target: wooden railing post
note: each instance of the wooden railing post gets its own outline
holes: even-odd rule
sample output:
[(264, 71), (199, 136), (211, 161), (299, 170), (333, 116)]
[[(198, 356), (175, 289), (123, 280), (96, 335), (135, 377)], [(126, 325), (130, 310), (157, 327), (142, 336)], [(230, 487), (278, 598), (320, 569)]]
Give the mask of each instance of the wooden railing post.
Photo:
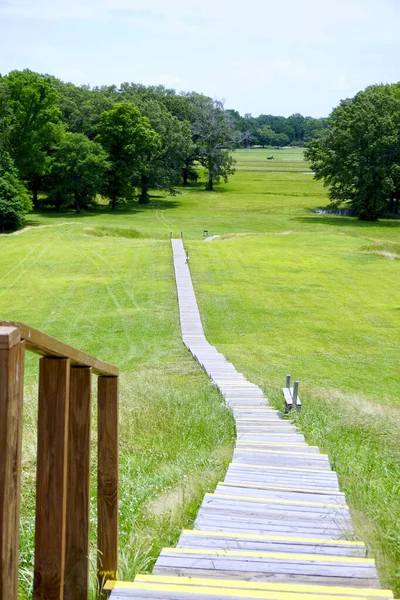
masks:
[(67, 487), (67, 520), (64, 600), (87, 600), (88, 596), (89, 538), (90, 489), (90, 452), (91, 430), (91, 391), (92, 371), (91, 367), (71, 367), (70, 376), (70, 393), (69, 416)]
[(40, 360), (39, 375), (38, 451), (37, 468), (36, 517), (35, 542), (34, 591), (34, 600), (62, 600), (64, 589), (65, 555), (66, 521), (66, 487), (67, 475), (70, 366), (70, 360), (66, 358), (45, 357)]
[(0, 327), (0, 600), (17, 600), (18, 580), (19, 520), (21, 465), (22, 416), (23, 408), (24, 344), (21, 340), (19, 329), (14, 327)]
[(118, 561), (118, 377), (99, 376), (98, 381), (98, 562), (98, 579), (101, 587), (107, 579), (117, 579)]

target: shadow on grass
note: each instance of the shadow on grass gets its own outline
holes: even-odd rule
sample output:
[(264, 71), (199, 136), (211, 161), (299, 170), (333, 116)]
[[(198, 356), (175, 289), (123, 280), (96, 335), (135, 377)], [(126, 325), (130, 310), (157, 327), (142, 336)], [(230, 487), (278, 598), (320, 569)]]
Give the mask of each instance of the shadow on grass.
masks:
[(325, 216), (323, 217), (316, 215), (314, 216), (297, 217), (292, 220), (302, 223), (311, 224), (319, 224), (328, 225), (336, 227), (373, 228), (371, 227), (390, 228), (400, 228), (400, 220), (388, 220), (390, 219), (375, 221), (361, 221), (355, 217), (339, 216)]
[(193, 193), (199, 193), (220, 194), (230, 192), (233, 190), (226, 184), (217, 185), (217, 184), (214, 185), (214, 189), (212, 191), (206, 190), (204, 180), (199, 182), (192, 182), (188, 185), (179, 187), (179, 190), (182, 194), (186, 191), (190, 191)]
[[(150, 196), (150, 203), (142, 205), (137, 203), (128, 203), (119, 205), (113, 210), (107, 205), (100, 205), (90, 208), (83, 209), (78, 213), (73, 210), (57, 211), (50, 208), (43, 208), (35, 210), (31, 213), (47, 219), (75, 219), (79, 220), (87, 217), (91, 217), (108, 214), (109, 215), (131, 215), (147, 211), (160, 210), (167, 210), (176, 208), (182, 205), (177, 199), (165, 199), (161, 196)], [(41, 224), (27, 219), (24, 226), (30, 226), (34, 227)]]

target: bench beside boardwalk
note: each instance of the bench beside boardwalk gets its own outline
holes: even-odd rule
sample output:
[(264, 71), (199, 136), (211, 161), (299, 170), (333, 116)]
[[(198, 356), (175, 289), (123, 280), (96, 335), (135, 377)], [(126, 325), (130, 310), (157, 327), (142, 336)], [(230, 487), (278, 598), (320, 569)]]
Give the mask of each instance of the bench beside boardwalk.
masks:
[(107, 584), (112, 600), (125, 598), (171, 600), (230, 599), (311, 600), (355, 598), (394, 598), (390, 590), (381, 590), (374, 559), (368, 558), (363, 542), (356, 541), (345, 496), (340, 490), (336, 473), (331, 470), (328, 457), (320, 453), (318, 448), (309, 446), (293, 424), (281, 418), (281, 414), (270, 407), (260, 388), (246, 380), (205, 338), (182, 241), (173, 239), (172, 243), (183, 341), (222, 393), (228, 405), (232, 407), (237, 429), (237, 444), (224, 481), (219, 483), (214, 493), (205, 495), (193, 529), (183, 532), (176, 547), (163, 549), (151, 575), (138, 575), (134, 582), (111, 582)]

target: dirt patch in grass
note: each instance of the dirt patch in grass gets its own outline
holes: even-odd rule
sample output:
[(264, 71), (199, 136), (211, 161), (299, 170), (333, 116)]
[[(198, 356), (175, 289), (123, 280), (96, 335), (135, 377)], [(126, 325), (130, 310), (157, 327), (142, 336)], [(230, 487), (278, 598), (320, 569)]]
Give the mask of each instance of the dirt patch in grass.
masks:
[(400, 244), (396, 243), (386, 242), (378, 243), (361, 248), (363, 254), (368, 254), (380, 256), (386, 259), (393, 260), (400, 259)]
[[(198, 505), (201, 501), (205, 493), (213, 492), (217, 483), (218, 483), (215, 471), (208, 470), (196, 473), (193, 477), (188, 477), (182, 481), (179, 485), (172, 489), (167, 491), (149, 503), (146, 512), (148, 517), (166, 517), (177, 518), (182, 512), (185, 506)], [(217, 463), (228, 463), (232, 455), (232, 448), (229, 446), (221, 446), (213, 454), (213, 459)]]

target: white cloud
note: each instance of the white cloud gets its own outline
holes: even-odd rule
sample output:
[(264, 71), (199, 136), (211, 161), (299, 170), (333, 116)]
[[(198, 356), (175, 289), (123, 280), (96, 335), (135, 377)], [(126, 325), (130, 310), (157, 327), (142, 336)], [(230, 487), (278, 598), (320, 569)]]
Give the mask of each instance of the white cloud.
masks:
[(182, 90), (197, 90), (215, 97), (226, 97), (230, 106), (245, 112), (271, 111), (285, 113), (296, 110), (323, 115), (343, 97), (353, 95), (358, 90), (377, 81), (394, 81), (400, 72), (398, 25), (400, 21), (400, 2), (395, 0), (283, 0), (201, 0), (101, 0), (0, 0), (0, 72), (27, 67), (79, 83), (101, 84), (134, 81), (150, 84), (162, 84)]
[(338, 41), (345, 43), (363, 40), (371, 42), (397, 40), (400, 11), (398, 3), (393, 0), (382, 0), (378, 3), (374, 0), (330, 0), (326, 3), (319, 0), (282, 0), (278, 2), (270, 0), (249, 0), (244, 4), (242, 0), (195, 0), (106, 0), (10, 0), (5, 6), (0, 5), (0, 14), (39, 19), (92, 18), (111, 18), (119, 11), (125, 11), (127, 19), (143, 19), (156, 22), (161, 15), (165, 21), (162, 26), (181, 33), (197, 31), (203, 34), (223, 35), (227, 32), (240, 32), (239, 44), (245, 39), (257, 35), (280, 41), (308, 43), (331, 43)]

